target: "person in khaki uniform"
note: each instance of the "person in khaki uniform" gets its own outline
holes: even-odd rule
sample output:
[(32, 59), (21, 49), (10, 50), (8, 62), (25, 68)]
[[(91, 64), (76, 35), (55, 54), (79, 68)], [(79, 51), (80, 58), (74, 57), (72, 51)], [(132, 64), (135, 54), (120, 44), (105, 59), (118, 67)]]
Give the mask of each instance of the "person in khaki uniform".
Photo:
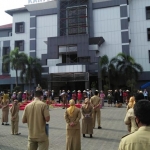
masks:
[(69, 102), (70, 106), (69, 109), (68, 107), (65, 113), (65, 119), (67, 124), (66, 125), (67, 132), (66, 139), (66, 150), (81, 150), (81, 140), (80, 127), (80, 123), (79, 121), (81, 117), (81, 114), (80, 109), (75, 106), (75, 102), (72, 98)]
[(99, 96), (98, 95), (98, 90), (96, 90), (95, 93), (95, 95), (91, 97), (90, 101), (92, 106), (93, 106), (93, 128), (95, 128), (96, 117), (97, 117), (98, 129), (99, 129), (103, 128), (101, 126), (101, 115), (100, 106), (101, 100)]
[(149, 150), (150, 148), (150, 117), (150, 101), (146, 100), (141, 100), (135, 104), (134, 109), (134, 113), (136, 117), (136, 119), (135, 120), (139, 129), (137, 131), (122, 138), (120, 143), (119, 146), (118, 150)]
[(82, 133), (84, 138), (85, 136), (85, 134), (90, 134), (90, 138), (92, 138), (93, 130), (93, 120), (92, 115), (93, 111), (93, 107), (91, 106), (89, 98), (86, 98), (85, 100), (85, 104), (81, 107), (83, 108), (81, 108), (83, 117), (82, 122)]
[(14, 100), (14, 101), (11, 108), (10, 107), (11, 119), (11, 130), (12, 130), (11, 134), (14, 135), (19, 135), (22, 133), (18, 133), (18, 129), (19, 117), (19, 109), (18, 100)]
[(46, 104), (41, 101), (41, 96), (43, 95), (42, 91), (35, 91), (35, 96), (33, 101), (26, 106), (22, 117), (22, 122), (28, 124), (29, 135), (28, 136), (28, 150), (48, 150), (49, 145), (49, 141), (48, 136), (46, 133), (46, 122), (49, 122), (50, 118), (49, 109), (48, 109)]

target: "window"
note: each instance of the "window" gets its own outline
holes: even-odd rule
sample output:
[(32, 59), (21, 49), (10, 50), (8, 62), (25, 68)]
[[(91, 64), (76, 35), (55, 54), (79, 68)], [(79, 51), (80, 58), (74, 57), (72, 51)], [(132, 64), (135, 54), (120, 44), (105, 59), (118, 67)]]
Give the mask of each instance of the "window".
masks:
[(87, 32), (87, 7), (85, 6), (79, 6), (81, 7), (77, 7), (67, 8), (68, 19), (67, 21), (68, 31), (68, 35), (79, 34), (86, 34)]
[(8, 36), (12, 36), (12, 32), (8, 32)]
[(24, 40), (19, 40), (21, 41), (15, 41), (15, 47), (18, 47), (19, 49), (19, 51), (24, 51)]
[(150, 6), (146, 7), (146, 18), (147, 20), (150, 19)]
[(149, 62), (150, 64), (150, 50), (148, 50)]
[(3, 56), (9, 54), (10, 48), (8, 47), (3, 47)]
[[(4, 65), (4, 63), (2, 63), (2, 73), (9, 73), (10, 68), (9, 63)], [(3, 56), (9, 54), (10, 48), (11, 47), (3, 47)]]
[(62, 57), (62, 63), (77, 63), (78, 61), (78, 59), (77, 54), (70, 53), (68, 54), (63, 54)]
[(24, 33), (25, 27), (25, 26), (24, 22), (18, 22), (20, 23), (15, 23), (15, 33)]
[(149, 42), (150, 40), (150, 28), (148, 28), (147, 31), (147, 36)]

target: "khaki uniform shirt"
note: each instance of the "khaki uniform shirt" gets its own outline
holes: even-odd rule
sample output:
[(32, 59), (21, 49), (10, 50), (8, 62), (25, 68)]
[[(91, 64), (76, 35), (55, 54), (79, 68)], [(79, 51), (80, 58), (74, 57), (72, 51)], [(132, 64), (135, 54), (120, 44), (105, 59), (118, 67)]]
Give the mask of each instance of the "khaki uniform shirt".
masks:
[(118, 150), (149, 150), (150, 148), (150, 126), (143, 126), (139, 128), (138, 131), (135, 132), (123, 138), (122, 139), (120, 143), (119, 148)]
[(35, 98), (33, 102), (29, 103), (25, 108), (22, 119), (24, 120), (28, 120), (27, 121), (29, 133), (28, 138), (31, 139), (37, 139), (35, 140), (43, 141), (47, 140), (48, 137), (47, 136), (45, 130), (46, 121), (45, 120), (46, 117), (50, 116), (49, 111), (49, 109), (46, 104), (41, 101), (37, 98)]
[(127, 111), (124, 121), (126, 125), (128, 125), (132, 133), (133, 132), (134, 132), (138, 130), (138, 128), (135, 121), (135, 117), (133, 108), (131, 108)]
[(91, 97), (90, 101), (93, 107), (98, 106), (97, 109), (101, 108), (99, 107), (101, 102), (101, 100), (99, 96), (95, 95)]

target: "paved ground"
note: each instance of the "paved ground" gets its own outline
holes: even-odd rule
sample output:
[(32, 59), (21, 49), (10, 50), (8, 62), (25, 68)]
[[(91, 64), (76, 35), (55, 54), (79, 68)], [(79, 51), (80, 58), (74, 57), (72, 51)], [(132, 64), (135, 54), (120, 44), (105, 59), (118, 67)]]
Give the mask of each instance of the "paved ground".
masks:
[[(123, 120), (126, 112), (125, 105), (124, 108), (106, 107), (104, 107), (101, 111), (102, 117), (101, 122), (102, 120), (102, 129), (100, 130), (96, 128), (94, 130), (93, 138), (81, 138), (81, 140), (82, 150), (117, 150), (120, 140), (123, 135), (127, 134), (127, 128), (124, 124)], [(66, 111), (60, 108), (52, 108), (50, 112), (51, 116), (51, 120), (49, 124), (50, 126), (49, 135), (50, 133), (50, 146), (49, 150), (65, 150), (66, 132), (65, 127), (64, 112)], [(20, 129), (21, 135), (19, 136), (12, 135), (11, 136), (10, 131), (11, 133), (10, 126), (4, 126), (0, 125), (0, 150), (27, 150), (27, 137), (28, 133), (27, 126), (26, 124), (22, 124), (20, 118), (19, 127), (19, 131)], [(21, 119), (22, 113), (22, 111), (20, 111), (20, 117)], [(0, 119), (1, 117), (1, 109), (0, 111)]]

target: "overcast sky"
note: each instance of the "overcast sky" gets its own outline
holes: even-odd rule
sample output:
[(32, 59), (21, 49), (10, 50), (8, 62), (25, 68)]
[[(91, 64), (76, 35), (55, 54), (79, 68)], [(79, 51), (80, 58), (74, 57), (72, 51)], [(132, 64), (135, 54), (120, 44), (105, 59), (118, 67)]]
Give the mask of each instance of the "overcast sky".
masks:
[(28, 4), (28, 0), (0, 0), (0, 25), (4, 25), (7, 24), (12, 23), (12, 16), (11, 16), (6, 13), (5, 14), (5, 10), (7, 10), (17, 8), (23, 7), (24, 5)]

